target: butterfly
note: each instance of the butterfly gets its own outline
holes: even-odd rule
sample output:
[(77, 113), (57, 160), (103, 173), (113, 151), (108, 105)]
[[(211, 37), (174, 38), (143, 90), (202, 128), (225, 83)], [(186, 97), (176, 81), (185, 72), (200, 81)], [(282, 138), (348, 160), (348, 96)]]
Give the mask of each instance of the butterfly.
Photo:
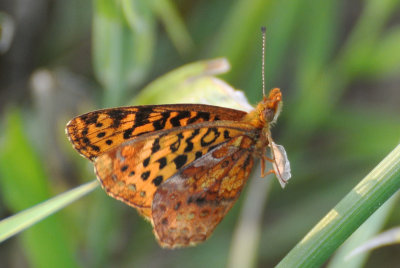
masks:
[[(189, 104), (155, 105), (123, 107), (94, 111), (74, 118), (66, 125), (66, 132), (73, 146), (79, 153), (93, 162), (97, 177), (107, 194), (137, 209), (142, 216), (151, 222), (156, 239), (162, 247), (175, 248), (195, 245), (207, 239), (238, 198), (250, 174), (256, 158), (261, 159), (261, 177), (274, 172), (283, 188), (291, 176), (289, 162), (283, 147), (274, 143), (271, 137), (270, 128), (280, 113), (282, 102), (282, 94), (278, 88), (273, 88), (254, 109), (248, 113), (238, 110), (209, 105)], [(273, 169), (266, 172), (266, 161), (272, 162)], [(266, 155), (269, 150), (270, 156)]]

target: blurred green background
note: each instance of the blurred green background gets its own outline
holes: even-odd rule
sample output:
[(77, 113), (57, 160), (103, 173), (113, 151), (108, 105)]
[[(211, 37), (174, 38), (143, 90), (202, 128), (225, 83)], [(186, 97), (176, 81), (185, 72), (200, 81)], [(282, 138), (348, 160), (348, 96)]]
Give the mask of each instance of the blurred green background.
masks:
[[(154, 0), (96, 0), (92, 1), (70, 0), (2, 0), (0, 7), (0, 219), (5, 218), (94, 178), (92, 164), (80, 157), (71, 147), (64, 133), (65, 123), (74, 116), (99, 108), (127, 105), (150, 82), (169, 71), (189, 62), (226, 56), (232, 66), (231, 71), (221, 77), (236, 88), (243, 89), (252, 105), (261, 100), (261, 41), (260, 26), (267, 25), (266, 70), (266, 88), (281, 87), (285, 105), (273, 133), (276, 142), (285, 146), (291, 162), (293, 178), (284, 191), (275, 180), (257, 196), (249, 187), (209, 240), (197, 247), (172, 251), (161, 249), (156, 243), (149, 224), (139, 217), (133, 209), (109, 197), (99, 188), (92, 193), (22, 233), (0, 244), (1, 267), (188, 267), (233, 267), (233, 248), (248, 246), (232, 238), (246, 214), (242, 209), (246, 201), (252, 200), (256, 211), (261, 208), (261, 213), (257, 219), (260, 232), (250, 262), (254, 267), (271, 267), (277, 264), (295, 244), (385, 156), (400, 142), (400, 0), (333, 1), (289, 0), (184, 1)], [(400, 246), (391, 246), (374, 251), (362, 267), (394, 267), (399, 261)], [(385, 229), (400, 224), (399, 213), (385, 215)], [(258, 166), (251, 180), (260, 181)]]

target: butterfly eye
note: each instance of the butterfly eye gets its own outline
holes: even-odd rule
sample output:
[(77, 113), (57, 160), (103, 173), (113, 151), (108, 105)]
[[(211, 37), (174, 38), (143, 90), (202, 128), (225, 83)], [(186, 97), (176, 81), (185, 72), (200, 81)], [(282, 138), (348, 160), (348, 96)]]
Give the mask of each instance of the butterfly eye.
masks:
[(275, 110), (271, 108), (268, 108), (263, 111), (263, 113), (264, 117), (267, 122), (271, 122), (274, 121), (275, 117)]

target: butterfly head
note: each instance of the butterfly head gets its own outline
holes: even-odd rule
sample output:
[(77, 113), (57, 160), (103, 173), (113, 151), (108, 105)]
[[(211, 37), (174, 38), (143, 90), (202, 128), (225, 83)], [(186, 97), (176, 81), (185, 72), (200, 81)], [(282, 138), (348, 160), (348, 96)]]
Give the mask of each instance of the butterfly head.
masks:
[(259, 110), (259, 113), (263, 121), (269, 123), (269, 124), (274, 123), (279, 115), (281, 109), (282, 103), (282, 96), (281, 92), (279, 88), (274, 88), (269, 92), (269, 96), (268, 97), (264, 96), (263, 101), (258, 105), (257, 110)]

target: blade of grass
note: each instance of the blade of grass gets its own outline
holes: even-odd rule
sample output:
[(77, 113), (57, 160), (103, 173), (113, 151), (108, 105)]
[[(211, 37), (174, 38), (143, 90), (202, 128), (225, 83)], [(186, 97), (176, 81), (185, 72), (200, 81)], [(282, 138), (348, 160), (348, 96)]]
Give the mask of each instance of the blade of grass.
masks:
[(97, 179), (90, 182), (58, 195), (41, 203), (23, 211), (13, 215), (7, 218), (0, 221), (0, 243), (14, 235), (19, 233), (42, 220), (52, 214), (61, 209), (65, 207), (71, 203), (79, 199), (93, 190), (99, 185)]
[[(1, 134), (0, 167), (0, 192), (5, 206), (12, 212), (18, 212), (45, 200), (51, 196), (51, 187), (44, 166), (37, 154), (28, 140), (27, 133), (19, 110), (13, 109), (6, 114), (6, 123)], [(63, 218), (61, 214), (57, 214), (47, 218), (38, 224), (22, 233), (17, 239), (21, 243), (26, 261), (30, 267), (78, 267), (71, 241), (71, 229), (67, 228), (68, 219)], [(2, 234), (15, 232), (8, 229), (2, 226)]]
[(268, 9), (272, 4), (270, 1), (254, 0), (240, 0), (235, 2), (226, 13), (227, 17), (219, 32), (212, 55), (225, 55), (235, 67), (239, 62), (239, 60), (244, 58), (243, 52), (248, 43), (248, 40), (254, 40), (254, 33), (260, 33), (261, 21), (263, 17), (263, 11)]
[[(273, 178), (261, 178), (259, 171), (258, 174), (254, 174), (250, 180), (246, 192), (246, 198), (243, 205), (232, 240), (229, 254), (227, 267), (233, 268), (248, 267), (256, 267), (256, 264), (260, 238), (262, 231), (262, 219), (263, 213)], [(260, 171), (260, 165), (259, 165), (254, 169)]]
[(194, 45), (191, 37), (186, 27), (184, 22), (179, 13), (175, 5), (172, 1), (166, 0), (152, 0), (150, 2), (155, 13), (158, 15), (165, 27), (169, 37), (179, 52), (183, 55), (188, 54), (193, 49)]
[(381, 207), (355, 232), (351, 236), (338, 250), (332, 259), (331, 259), (327, 268), (340, 268), (344, 267), (349, 268), (354, 268), (363, 267), (368, 256), (369, 256), (369, 252), (363, 252), (355, 256), (349, 257), (349, 253), (357, 247), (363, 244), (371, 237), (381, 230), (387, 219), (390, 215), (392, 211), (398, 200), (399, 195), (395, 195), (389, 200)]
[[(275, 86), (278, 76), (282, 71), (283, 64), (288, 45), (290, 41), (296, 19), (301, 2), (299, 1), (277, 1), (276, 3), (272, 1), (254, 1), (238, 1), (231, 9), (214, 42), (214, 49), (209, 53), (213, 56), (226, 56), (234, 67), (230, 73), (224, 76), (228, 81), (245, 81), (246, 94), (251, 102), (259, 101), (261, 96), (261, 37), (260, 26), (265, 25), (267, 29), (266, 59), (265, 64), (266, 82), (267, 88)], [(237, 86), (243, 86), (237, 83), (234, 84)]]
[[(376, 48), (382, 41), (380, 37), (384, 24), (395, 9), (397, 0), (370, 1), (365, 1), (365, 5), (361, 14), (357, 22), (348, 39), (341, 49), (333, 62), (324, 69), (321, 69), (320, 73), (314, 80), (304, 81), (310, 83), (307, 85), (303, 83), (301, 95), (293, 104), (293, 111), (288, 119), (288, 130), (284, 133), (297, 133), (296, 143), (299, 147), (299, 142), (311, 134), (327, 117), (342, 95), (348, 85), (353, 79), (361, 74), (365, 74), (367, 67), (369, 67), (370, 55), (376, 53)], [(291, 141), (288, 136), (284, 140)]]
[(370, 239), (363, 244), (356, 248), (355, 248), (347, 254), (345, 258), (347, 259), (351, 259), (356, 258), (365, 254), (368, 254), (370, 250), (371, 251), (377, 249), (381, 247), (398, 244), (400, 243), (400, 227), (397, 227), (390, 229), (383, 232)]
[(400, 188), (400, 144), (380, 163), (332, 210), (290, 251), (277, 267), (318, 267), (324, 263), (329, 257), (358, 227), (388, 199)]
[(368, 69), (367, 73), (368, 75), (378, 77), (398, 74), (400, 71), (400, 51), (399, 47), (400, 39), (400, 27), (395, 27), (387, 31), (385, 35), (380, 41), (377, 45), (376, 52), (371, 54), (370, 62), (366, 68)]
[(105, 0), (94, 0), (93, 28), (93, 64), (95, 75), (105, 90), (104, 95), (104, 103), (108, 106), (114, 106), (121, 105), (129, 87), (135, 86), (142, 82), (148, 71), (152, 58), (154, 43), (154, 19), (150, 9), (145, 1), (123, 1), (121, 6), (116, 1)]
[[(95, 0), (93, 7), (93, 61), (94, 73), (104, 89), (102, 97), (103, 102), (102, 106), (120, 106), (126, 103), (126, 98), (129, 89), (141, 83), (148, 73), (153, 57), (155, 41), (155, 18), (147, 0), (139, 0), (131, 1)], [(113, 230), (121, 229), (121, 209), (108, 200), (104, 193), (94, 195), (95, 200), (92, 207), (88, 209), (89, 218), (87, 236), (87, 255), (92, 257), (88, 260), (88, 266), (94, 267), (104, 266), (111, 257), (110, 244), (103, 242), (111, 240), (114, 234)]]
[(362, 13), (350, 35), (346, 43), (341, 50), (337, 59), (338, 64), (343, 68), (349, 77), (351, 79), (365, 72), (370, 66), (368, 63), (371, 55), (375, 54), (376, 47), (379, 46), (382, 41), (382, 32), (386, 22), (396, 10), (396, 6), (399, 5), (399, 1), (395, 0), (384, 0), (380, 1), (368, 0), (365, 3)]
[[(296, 67), (294, 87), (300, 89), (295, 93), (301, 94), (313, 84), (320, 71), (326, 64), (331, 55), (336, 39), (335, 31), (337, 33), (335, 18), (337, 15), (337, 1), (324, 1), (316, 2), (307, 0), (302, 7), (305, 10), (301, 13), (306, 14), (301, 17), (302, 23), (299, 30), (299, 32), (295, 34), (298, 36), (299, 44), (297, 45), (299, 58), (297, 62), (298, 66)], [(318, 115), (318, 110), (314, 112)], [(306, 95), (301, 97), (308, 97)]]

